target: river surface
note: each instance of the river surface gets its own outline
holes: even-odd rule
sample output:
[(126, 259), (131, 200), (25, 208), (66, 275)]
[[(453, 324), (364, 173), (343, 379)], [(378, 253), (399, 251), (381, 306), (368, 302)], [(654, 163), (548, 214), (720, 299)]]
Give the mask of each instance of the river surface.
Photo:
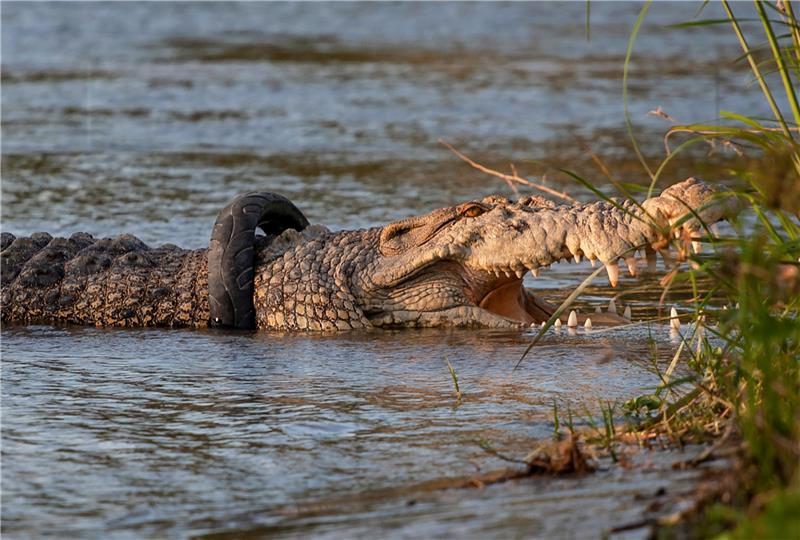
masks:
[[(58, 235), (83, 230), (101, 236), (132, 232), (148, 243), (204, 247), (217, 211), (237, 192), (266, 188), (288, 195), (314, 221), (335, 229), (372, 226), (491, 193), (513, 194), (507, 186), (466, 166), (436, 141), (443, 138), (475, 158), (508, 172), (511, 161), (524, 173), (586, 200), (588, 193), (554, 173), (552, 166), (568, 166), (589, 178), (602, 179), (589, 154), (596, 152), (626, 180), (642, 180), (625, 135), (620, 88), (625, 47), (640, 6), (632, 3), (591, 3), (591, 41), (586, 41), (585, 4), (247, 4), (187, 3), (2, 3), (2, 230), (20, 235), (42, 230)], [(671, 454), (654, 456), (657, 465), (631, 472), (608, 466), (586, 478), (536, 478), (477, 489), (435, 490), (419, 487), (434, 479), (467, 476), (507, 465), (481, 447), (481, 440), (511, 456), (524, 456), (535, 439), (552, 435), (553, 404), (594, 415), (600, 402), (624, 401), (659, 384), (652, 365), (666, 366), (676, 347), (663, 326), (637, 327), (607, 334), (551, 334), (513, 371), (532, 334), (467, 331), (371, 332), (321, 336), (7, 325), (2, 332), (2, 530), (8, 538), (46, 537), (326, 536), (339, 537), (412, 536), (591, 537), (640, 518), (660, 488), (675, 494), (690, 490), (697, 473), (668, 471)], [(663, 153), (661, 138), (669, 123), (647, 112), (661, 107), (678, 122), (712, 121), (721, 108), (758, 115), (760, 106), (728, 29), (674, 30), (665, 25), (692, 19), (697, 5), (658, 3), (642, 26), (631, 68), (631, 119), (649, 157)], [(617, 295), (639, 315), (655, 313), (659, 293), (653, 277), (638, 282), (626, 277), (616, 292), (601, 283), (589, 290), (584, 309)], [(555, 267), (530, 285), (557, 300), (589, 274), (588, 264)], [(703, 153), (669, 172), (667, 184), (714, 161)], [(446, 360), (454, 365), (464, 397), (456, 402)], [(703, 16), (720, 17), (712, 5)]]

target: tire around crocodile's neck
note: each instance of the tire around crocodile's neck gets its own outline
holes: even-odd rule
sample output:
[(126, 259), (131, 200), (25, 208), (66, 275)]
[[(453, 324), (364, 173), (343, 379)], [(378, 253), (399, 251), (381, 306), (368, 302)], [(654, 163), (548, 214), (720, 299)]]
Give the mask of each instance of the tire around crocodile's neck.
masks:
[(256, 229), (260, 229), (269, 236), (276, 236), (288, 229), (302, 230), (308, 226), (309, 222), (300, 210), (288, 199), (275, 193), (254, 191), (239, 195), (220, 211), (213, 228), (208, 251), (208, 279), (209, 303), (212, 325), (241, 329), (255, 329), (255, 310), (253, 302), (254, 286), (254, 264)]

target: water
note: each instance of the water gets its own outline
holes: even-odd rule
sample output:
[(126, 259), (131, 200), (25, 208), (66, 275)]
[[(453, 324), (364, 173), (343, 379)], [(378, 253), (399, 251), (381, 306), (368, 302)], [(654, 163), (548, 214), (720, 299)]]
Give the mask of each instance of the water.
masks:
[[(408, 532), (443, 532), (457, 517), (466, 531), (490, 530), (502, 536), (518, 529), (539, 534), (558, 530), (587, 498), (599, 509), (623, 512), (614, 518), (584, 525), (598, 530), (637, 515), (645, 504), (629, 508), (635, 493), (650, 493), (665, 485), (676, 491), (691, 474), (663, 478), (657, 471), (630, 475), (611, 470), (591, 477), (558, 482), (549, 479), (476, 493), (437, 493), (408, 487), (436, 478), (466, 476), (507, 465), (479, 447), (483, 439), (507, 455), (521, 456), (532, 449), (532, 441), (552, 434), (552, 402), (578, 410), (599, 400), (622, 400), (654, 386), (645, 333), (633, 331), (609, 338), (561, 335), (548, 338), (517, 371), (510, 370), (530, 336), (508, 333), (453, 331), (368, 332), (338, 336), (304, 336), (156, 330), (111, 330), (36, 326), (3, 330), (3, 527), (6, 534), (105, 537), (174, 536), (256, 528), (297, 533), (343, 534), (350, 528), (366, 537), (398, 517), (398, 509), (419, 498), (426, 504), (405, 510), (422, 519), (417, 529), (403, 523)], [(521, 521), (516, 511), (487, 519), (491, 508), (523, 507), (522, 500), (549, 510), (554, 520)], [(454, 364), (464, 397), (458, 405), (444, 358)], [(619, 499), (608, 500), (608, 490), (617, 490)], [(477, 499), (484, 511), (469, 510)], [(665, 353), (672, 347), (662, 340)]]
[[(436, 142), (440, 137), (506, 171), (512, 158), (523, 174), (539, 175), (544, 171), (530, 160), (567, 165), (592, 178), (602, 177), (589, 158), (590, 150), (608, 159), (632, 155), (625, 141), (621, 94), (622, 59), (638, 5), (597, 6), (592, 12), (592, 42), (585, 42), (583, 4), (480, 5), (242, 4), (8, 4), (3, 11), (3, 226), (16, 232), (87, 230), (92, 233), (133, 232), (148, 242), (170, 241), (192, 247), (205, 246), (215, 212), (236, 192), (263, 186), (289, 195), (311, 219), (335, 228), (370, 225), (493, 192), (510, 192), (503, 183), (472, 171)], [(748, 84), (746, 66), (730, 62), (739, 55), (735, 39), (722, 29), (701, 34), (663, 30), (663, 25), (691, 18), (693, 7), (658, 4), (642, 30), (631, 76), (631, 115), (645, 140), (658, 151), (667, 123), (646, 113), (660, 105), (679, 122), (710, 121), (718, 109), (760, 111), (758, 95)], [(641, 180), (641, 169), (622, 168), (623, 174)]]
[[(624, 179), (641, 178), (625, 142), (621, 95), (622, 58), (639, 6), (629, 3), (592, 5), (592, 42), (585, 42), (583, 4), (2, 4), (2, 229), (20, 235), (43, 229), (57, 235), (83, 230), (102, 236), (130, 232), (153, 244), (205, 245), (217, 210), (236, 192), (265, 187), (288, 195), (310, 218), (333, 229), (372, 226), (493, 192), (511, 194), (507, 186), (472, 170), (436, 142), (442, 137), (473, 156), (505, 170), (512, 159), (524, 175), (545, 172), (534, 160), (568, 165), (593, 178), (600, 177), (588, 154), (594, 150), (619, 168)], [(180, 537), (203, 534), (356, 536), (511, 535), (595, 535), (641, 516), (658, 486), (674, 493), (690, 490), (695, 473), (665, 472), (672, 455), (659, 454), (652, 469), (622, 472), (612, 467), (586, 478), (527, 480), (475, 490), (433, 490), (419, 486), (432, 479), (470, 475), (505, 465), (476, 442), (485, 439), (508, 455), (525, 455), (533, 440), (552, 434), (552, 405), (595, 408), (599, 400), (624, 400), (655, 387), (648, 339), (655, 338), (662, 366), (675, 348), (662, 329), (632, 329), (609, 335), (550, 335), (516, 371), (510, 370), (532, 335), (480, 331), (378, 332), (323, 336), (6, 326), (2, 333), (3, 532), (11, 537)], [(667, 123), (646, 113), (660, 105), (680, 122), (709, 120), (717, 109), (760, 111), (743, 69), (728, 62), (739, 55), (734, 38), (724, 31), (676, 35), (663, 25), (690, 19), (695, 6), (656, 4), (640, 34), (631, 74), (631, 114), (648, 152), (658, 152)], [(589, 273), (587, 264), (557, 268), (530, 285), (557, 299)], [(643, 281), (623, 280), (622, 290), (637, 315), (653, 311), (659, 292), (649, 277), (649, 293), (632, 288)], [(455, 366), (465, 398), (457, 407), (445, 358)], [(548, 183), (586, 199), (588, 194), (548, 171)], [(590, 289), (591, 302), (609, 298), (609, 288)]]

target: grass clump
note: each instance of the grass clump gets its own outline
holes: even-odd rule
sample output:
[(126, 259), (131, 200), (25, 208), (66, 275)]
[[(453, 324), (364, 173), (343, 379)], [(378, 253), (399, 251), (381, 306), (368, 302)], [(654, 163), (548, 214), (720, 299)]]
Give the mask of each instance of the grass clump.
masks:
[[(800, 536), (800, 248), (800, 102), (797, 89), (800, 78), (800, 21), (790, 0), (773, 4), (756, 1), (746, 18), (750, 32), (761, 32), (754, 38), (746, 34), (732, 6), (722, 1), (726, 19), (696, 20), (676, 27), (728, 27), (742, 51), (739, 60), (747, 66), (772, 116), (765, 119), (722, 110), (717, 123), (673, 125), (665, 135), (665, 157), (654, 167), (636, 140), (627, 104), (628, 92), (623, 92), (625, 122), (634, 150), (649, 179), (649, 186), (622, 184), (599, 159), (595, 160), (600, 170), (625, 198), (635, 202), (631, 194), (644, 191), (650, 197), (668, 165), (679, 155), (705, 144), (732, 152), (724, 172), (731, 187), (726, 196), (736, 196), (745, 207), (723, 236), (701, 220), (698, 238), (667, 236), (688, 266), (672, 260), (662, 281), (665, 292), (678, 283), (690, 288), (691, 324), (682, 326), (678, 351), (664, 373), (655, 365), (661, 383), (655, 391), (620, 404), (600, 403), (602, 424), (587, 412), (584, 419), (589, 429), (576, 434), (569, 422), (569, 440), (580, 438), (615, 461), (625, 459), (625, 445), (649, 446), (669, 444), (706, 443), (706, 449), (684, 465), (691, 466), (723, 452), (734, 464), (728, 481), (717, 478), (717, 488), (707, 486), (698, 496), (696, 507), (660, 523), (669, 527), (658, 532), (657, 537), (686, 536), (737, 538), (780, 538)], [(520, 362), (559, 315), (570, 306), (600, 272), (596, 270), (572, 293), (529, 345)], [(635, 24), (625, 57), (624, 87), (636, 37), (651, 3), (646, 1)], [(489, 170), (455, 152), (473, 166), (509, 182), (540, 188), (528, 179)], [(572, 171), (557, 169), (610, 203), (611, 199), (591, 183)], [(557, 404), (553, 404), (555, 442), (562, 440)], [(705, 253), (691, 253), (699, 241)], [(675, 370), (681, 360), (687, 369)], [(705, 515), (692, 513), (702, 507)]]
[[(733, 222), (729, 233), (719, 236), (704, 224), (702, 238), (705, 255), (691, 255), (684, 238), (674, 240), (679, 252), (687, 254), (689, 267), (675, 265), (662, 282), (666, 289), (679, 281), (692, 285), (693, 322), (683, 336), (678, 352), (654, 393), (632, 399), (620, 407), (627, 424), (615, 427), (613, 404), (601, 406), (603, 425), (596, 426), (597, 442), (614, 456), (615, 441), (634, 441), (641, 445), (664, 439), (679, 446), (688, 442), (713, 443), (693, 461), (702, 461), (724, 446), (735, 451), (735, 480), (705, 494), (705, 516), (693, 519), (693, 535), (729, 538), (779, 538), (800, 536), (800, 267), (800, 105), (797, 88), (800, 77), (800, 22), (791, 1), (772, 3), (756, 2), (746, 17), (751, 36), (743, 30), (738, 13), (751, 6), (721, 2), (727, 19), (697, 20), (677, 26), (728, 27), (743, 52), (739, 60), (747, 66), (772, 116), (764, 119), (721, 110), (718, 124), (674, 125), (665, 136), (666, 155), (657, 167), (649, 166), (633, 134), (625, 93), (625, 118), (633, 147), (649, 178), (652, 193), (665, 166), (678, 154), (706, 142), (736, 154), (727, 171), (733, 192), (747, 207)], [(634, 40), (650, 5), (648, 1), (641, 10), (629, 42), (625, 74), (632, 55)], [(688, 368), (675, 378), (674, 367), (681, 358)], [(624, 197), (636, 187), (617, 185)], [(665, 529), (663, 535), (682, 534), (674, 529)], [(710, 290), (701, 290), (700, 282), (711, 283)], [(674, 139), (680, 140), (674, 151), (669, 147)], [(590, 184), (570, 172), (569, 177)]]
[[(729, 236), (702, 238), (712, 247), (711, 255), (690, 257), (694, 267), (674, 273), (671, 278), (695, 283), (701, 274), (713, 277), (713, 291), (697, 291), (693, 299), (697, 332), (686, 348), (691, 375), (681, 380), (683, 391), (668, 392), (663, 402), (640, 398), (627, 407), (659, 424), (665, 432), (694, 436), (719, 433), (734, 433), (741, 444), (739, 487), (727, 509), (728, 524), (736, 527), (724, 537), (737, 538), (782, 537), (799, 531), (800, 499), (800, 252), (800, 151), (799, 139), (800, 113), (796, 89), (800, 75), (800, 25), (790, 0), (775, 4), (756, 2), (748, 18), (759, 23), (761, 34), (754, 40), (745, 34), (730, 4), (722, 2), (728, 20), (695, 21), (681, 26), (728, 25), (742, 49), (743, 56), (773, 117), (767, 119), (720, 111), (720, 125), (675, 125), (666, 136), (687, 133), (690, 137), (676, 152), (705, 141), (713, 141), (733, 150), (741, 158), (730, 171), (736, 194), (750, 206), (735, 222)], [(661, 166), (650, 176), (654, 186)], [(720, 298), (729, 309), (719, 309)], [(719, 507), (707, 516), (720, 515)]]

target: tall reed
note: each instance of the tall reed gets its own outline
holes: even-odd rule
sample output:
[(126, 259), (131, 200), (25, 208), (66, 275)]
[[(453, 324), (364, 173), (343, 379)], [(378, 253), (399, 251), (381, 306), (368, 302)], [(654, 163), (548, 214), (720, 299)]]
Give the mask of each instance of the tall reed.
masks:
[[(733, 224), (732, 233), (720, 239), (710, 235), (703, 239), (712, 252), (704, 256), (691, 256), (693, 266), (674, 274), (674, 278), (696, 282), (699, 273), (713, 276), (714, 290), (706, 293), (696, 292), (695, 319), (702, 326), (713, 317), (719, 325), (709, 325), (690, 361), (697, 391), (694, 406), (714, 409), (713, 404), (727, 404), (734, 424), (746, 444), (747, 484), (750, 517), (769, 505), (768, 500), (796, 499), (800, 490), (800, 249), (800, 108), (796, 90), (800, 73), (800, 26), (790, 0), (774, 4), (756, 1), (746, 20), (759, 23), (759, 32), (747, 34), (742, 27), (741, 13), (750, 6), (722, 2), (726, 20), (697, 20), (677, 27), (728, 26), (742, 53), (740, 60), (746, 63), (773, 117), (761, 118), (721, 110), (719, 125), (691, 124), (671, 127), (665, 139), (687, 138), (652, 171), (647, 168), (653, 188), (663, 167), (674, 155), (704, 141), (718, 141), (740, 154), (731, 171), (733, 190), (749, 207)], [(644, 5), (631, 37), (625, 70), (626, 74), (636, 34), (650, 3)], [(767, 534), (751, 524), (740, 530), (754, 535)], [(720, 299), (730, 309), (720, 310)]]
[[(682, 347), (690, 374), (671, 381), (674, 361), (656, 393), (632, 400), (621, 407), (639, 428), (658, 426), (679, 439), (727, 423), (726, 433), (736, 432), (745, 445), (740, 508), (726, 516), (739, 516), (727, 525), (740, 525), (732, 534), (738, 537), (767, 537), (788, 527), (800, 527), (800, 141), (800, 106), (797, 89), (800, 78), (800, 27), (792, 1), (784, 0), (775, 4), (756, 1), (753, 6), (722, 1), (725, 19), (704, 19), (675, 25), (676, 30), (690, 27), (731, 31), (731, 42), (742, 49), (739, 61), (747, 67), (771, 116), (766, 119), (729, 111), (720, 111), (718, 123), (673, 125), (665, 135), (666, 155), (654, 167), (637, 141), (628, 109), (627, 85), (635, 41), (651, 3), (646, 1), (631, 32), (625, 60), (623, 83), (624, 117), (633, 148), (649, 179), (649, 193), (653, 191), (667, 165), (679, 154), (709, 142), (736, 152), (734, 163), (726, 172), (732, 193), (746, 203), (746, 210), (733, 222), (729, 233), (720, 237), (704, 224), (704, 255), (688, 255), (690, 265), (673, 267), (668, 281), (683, 281), (694, 285), (694, 335)], [(707, 276), (713, 277), (711, 291), (702, 291), (695, 285)], [(603, 193), (575, 173), (564, 171), (602, 197)], [(675, 247), (687, 254), (688, 239), (674, 239)], [(565, 303), (571, 302), (587, 286), (585, 282)], [(602, 412), (607, 425), (611, 408)]]

